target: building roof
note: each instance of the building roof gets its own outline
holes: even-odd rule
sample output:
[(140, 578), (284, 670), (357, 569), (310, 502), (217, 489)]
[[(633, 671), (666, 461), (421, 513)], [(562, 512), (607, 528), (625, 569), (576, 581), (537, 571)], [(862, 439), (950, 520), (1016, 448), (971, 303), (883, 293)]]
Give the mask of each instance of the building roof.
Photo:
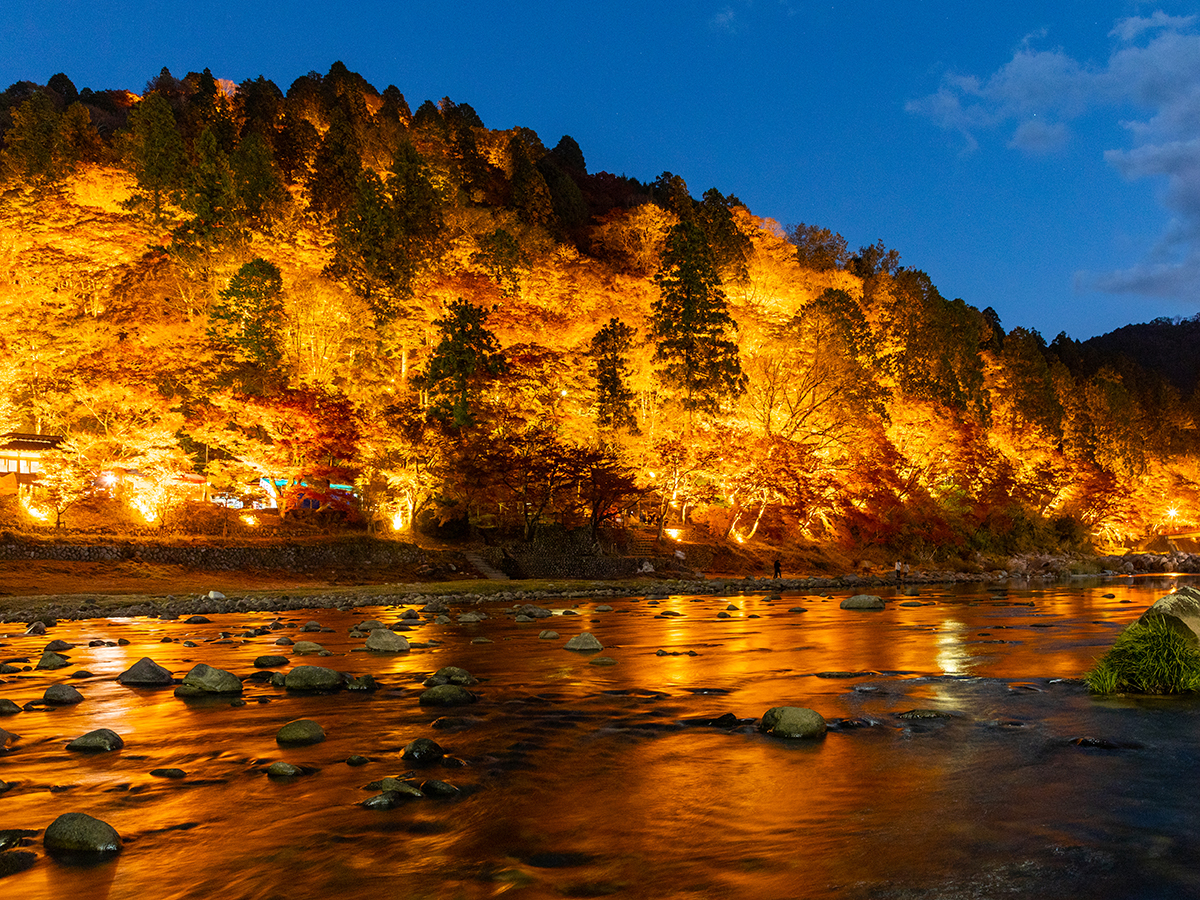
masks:
[(65, 439), (61, 436), (47, 435), (33, 433), (9, 432), (0, 435), (0, 451), (10, 450), (23, 451), (43, 451), (55, 448)]

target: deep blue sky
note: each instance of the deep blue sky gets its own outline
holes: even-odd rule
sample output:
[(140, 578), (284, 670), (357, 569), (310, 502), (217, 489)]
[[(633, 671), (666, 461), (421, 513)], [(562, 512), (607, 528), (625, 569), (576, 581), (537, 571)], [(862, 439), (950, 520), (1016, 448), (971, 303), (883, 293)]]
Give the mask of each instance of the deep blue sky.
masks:
[(285, 90), (297, 76), (340, 60), (380, 89), (396, 83), (414, 109), (425, 99), (469, 102), (489, 127), (529, 126), (550, 146), (566, 133), (579, 141), (591, 171), (605, 170), (649, 181), (666, 169), (684, 177), (695, 197), (711, 186), (736, 195), (756, 213), (786, 225), (803, 222), (839, 230), (854, 248), (881, 239), (909, 265), (926, 270), (945, 296), (996, 309), (1005, 323), (1084, 338), (1133, 322), (1200, 311), (1200, 4), (1169, 1), (1150, 4), (1128, 0), (813, 2), (802, 0), (519, 2), (202, 3), (167, 0), (59, 1), (11, 4), (0, 27), (0, 86), (66, 72), (79, 87), (140, 89), (165, 65), (178, 77), (209, 67), (217, 77), (238, 81), (263, 74)]

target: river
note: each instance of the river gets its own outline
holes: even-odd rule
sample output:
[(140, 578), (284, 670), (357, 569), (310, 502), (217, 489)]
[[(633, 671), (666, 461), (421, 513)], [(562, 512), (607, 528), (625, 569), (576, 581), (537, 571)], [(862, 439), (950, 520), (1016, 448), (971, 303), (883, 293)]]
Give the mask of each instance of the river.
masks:
[[(1159, 577), (1026, 586), (923, 586), (918, 597), (891, 597), (883, 612), (840, 610), (847, 593), (726, 596), (561, 600), (553, 618), (520, 625), (494, 605), (479, 625), (421, 623), (405, 636), (427, 645), (395, 656), (368, 653), (349, 629), (363, 618), (397, 622), (401, 608), (322, 609), (287, 615), (270, 635), (239, 636), (272, 620), (267, 613), (213, 614), (211, 625), (144, 619), (63, 621), (41, 637), (0, 636), (0, 658), (33, 666), (51, 638), (76, 643), (67, 669), (1, 675), (0, 696), (24, 705), (57, 681), (78, 687), (84, 703), (0, 717), (0, 727), (20, 737), (0, 761), (0, 828), (38, 830), (27, 848), (40, 856), (33, 868), (0, 880), (0, 896), (24, 900), (220, 898), (553, 898), (895, 898), (1200, 897), (1200, 700), (1091, 698), (1078, 679), (1126, 625), (1176, 582)], [(257, 681), (245, 682), (245, 705), (176, 699), (171, 689), (124, 688), (115, 677), (145, 655), (181, 676), (199, 661), (248, 676), (280, 635), (320, 641), (333, 655), (292, 660), (376, 677), (379, 691), (299, 696)], [(97, 865), (72, 867), (46, 856), (39, 832), (68, 810), (88, 813), (116, 827), (126, 844), (120, 855)], [(363, 808), (369, 782), (410, 772), (463, 788), (456, 800), (421, 799), (387, 811)], [(833, 727), (823, 740), (790, 742), (758, 734), (754, 720), (780, 704), (815, 708)], [(466, 668), (478, 678), (476, 705), (441, 711), (418, 705), (423, 678), (446, 664)], [(298, 717), (318, 720), (329, 737), (315, 746), (282, 748), (274, 740), (279, 726)], [(413, 771), (399, 751), (419, 736), (437, 740), (455, 764)], [(103, 726), (123, 736), (124, 750), (87, 755), (65, 750), (66, 741)], [(615, 666), (563, 649), (566, 639), (584, 630), (597, 635)], [(264, 770), (279, 759), (305, 767), (306, 775), (278, 781)], [(151, 776), (161, 766), (185, 770), (182, 780)], [(904, 718), (913, 709), (942, 711), (948, 718)], [(463, 719), (452, 729), (431, 727), (439, 714)], [(717, 726), (702, 723), (728, 713), (739, 721)], [(300, 633), (311, 618), (332, 631)], [(88, 647), (91, 640), (129, 644)]]

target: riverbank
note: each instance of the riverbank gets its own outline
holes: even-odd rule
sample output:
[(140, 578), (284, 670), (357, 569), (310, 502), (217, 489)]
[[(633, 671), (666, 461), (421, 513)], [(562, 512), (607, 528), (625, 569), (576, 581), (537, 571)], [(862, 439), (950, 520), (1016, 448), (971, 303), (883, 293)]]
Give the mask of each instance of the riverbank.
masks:
[[(685, 545), (691, 558), (702, 556), (730, 571), (689, 571), (686, 566), (649, 565), (637, 576), (607, 579), (567, 577), (489, 580), (470, 561), (480, 554), (450, 546), (426, 547), (359, 536), (283, 542), (269, 541), (223, 545), (217, 542), (61, 541), (5, 536), (0, 541), (0, 622), (148, 615), (161, 617), (241, 611), (274, 611), (436, 601), (466, 606), (488, 603), (533, 603), (562, 598), (728, 594), (916, 587), (927, 584), (1007, 582), (1010, 578), (1047, 582), (1074, 574), (1128, 574), (1155, 571), (1200, 571), (1200, 556), (1096, 557), (1033, 555), (1003, 561), (1004, 568), (975, 565), (973, 571), (912, 567), (900, 580), (892, 568), (834, 554), (785, 557), (785, 578), (775, 579), (744, 570), (761, 570), (763, 554), (719, 555), (706, 545)], [(801, 575), (788, 571), (803, 565)]]

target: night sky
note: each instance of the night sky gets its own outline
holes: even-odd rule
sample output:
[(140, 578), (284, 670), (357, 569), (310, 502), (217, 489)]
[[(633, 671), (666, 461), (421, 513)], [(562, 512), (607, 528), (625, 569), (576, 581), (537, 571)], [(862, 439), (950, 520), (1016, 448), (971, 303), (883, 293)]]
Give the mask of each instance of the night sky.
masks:
[(909, 265), (926, 270), (945, 296), (996, 309), (1006, 328), (1022, 325), (1083, 339), (1130, 322), (1200, 313), (1200, 18), (1196, 3), (1045, 0), (812, 3), (795, 0), (570, 3), (550, 2), (179, 3), (174, 0), (11, 4), (0, 27), (0, 87), (22, 79), (43, 83), (62, 70), (81, 88), (126, 88), (138, 92), (165, 65), (177, 77), (205, 68), (234, 82), (264, 74), (286, 91), (294, 78), (340, 60), (381, 90), (394, 82), (414, 109), (425, 99), (469, 102), (489, 128), (531, 127), (549, 147), (569, 133), (583, 148), (589, 168), (651, 180), (666, 169), (684, 178), (696, 198), (713, 186), (785, 226), (805, 221), (840, 231), (853, 248), (881, 239)]

